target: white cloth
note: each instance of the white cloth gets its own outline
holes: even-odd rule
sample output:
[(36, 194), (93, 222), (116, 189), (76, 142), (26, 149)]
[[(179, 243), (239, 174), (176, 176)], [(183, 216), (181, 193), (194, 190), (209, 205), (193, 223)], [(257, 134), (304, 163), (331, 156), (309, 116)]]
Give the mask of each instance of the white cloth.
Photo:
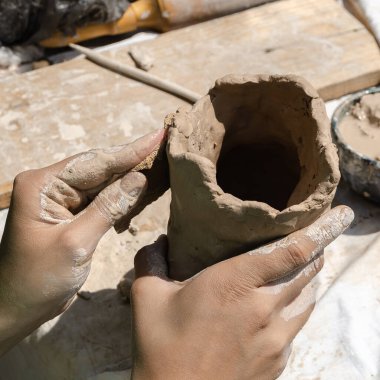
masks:
[[(345, 183), (341, 182), (333, 204), (347, 204), (355, 211), (355, 219), (351, 227), (325, 250), (325, 265), (319, 277), (320, 281), (317, 305), (311, 317), (294, 341), (293, 350), (286, 369), (280, 379), (285, 380), (327, 380), (334, 379), (355, 380), (380, 379), (380, 205), (369, 202), (349, 189)], [(334, 110), (344, 98), (326, 103), (327, 114), (331, 117)]]
[(336, 202), (350, 205), (356, 213), (354, 225), (325, 250), (325, 266), (320, 275), (319, 301), (310, 319), (294, 341), (292, 354), (281, 380), (329, 380), (334, 379), (355, 380), (380, 379), (380, 207), (368, 202), (351, 192), (346, 186), (342, 185), (339, 189)]
[(369, 24), (373, 32), (374, 33), (378, 43), (380, 44), (380, 1), (378, 0), (357, 0), (358, 3), (362, 10), (364, 15), (368, 21)]

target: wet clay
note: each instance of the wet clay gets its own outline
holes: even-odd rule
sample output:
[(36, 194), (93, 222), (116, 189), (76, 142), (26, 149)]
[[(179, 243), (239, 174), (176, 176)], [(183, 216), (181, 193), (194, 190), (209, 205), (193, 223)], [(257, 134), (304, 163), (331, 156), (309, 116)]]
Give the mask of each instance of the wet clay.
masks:
[(142, 198), (128, 214), (128, 215), (123, 218), (115, 224), (115, 230), (120, 233), (126, 230), (129, 226), (132, 219), (143, 211), (145, 207), (155, 201), (169, 189), (169, 174), (167, 158), (165, 153), (166, 145), (166, 137), (161, 143), (156, 146), (152, 153), (147, 156), (143, 161), (131, 170), (143, 173), (147, 179), (147, 187)]
[(357, 151), (373, 159), (380, 161), (380, 93), (371, 94), (365, 95), (355, 104), (352, 107), (346, 115), (340, 122), (339, 127), (343, 141)]
[(172, 196), (170, 219), (168, 227), (170, 277), (179, 280), (188, 278), (210, 265), (288, 234), (309, 225), (329, 208), (339, 181), (338, 158), (330, 134), (330, 124), (325, 111), (324, 104), (310, 84), (300, 77), (290, 75), (286, 76), (234, 76), (230, 75), (218, 80), (207, 96), (198, 101), (190, 111), (183, 109), (167, 117), (165, 123), (169, 130), (167, 150)]

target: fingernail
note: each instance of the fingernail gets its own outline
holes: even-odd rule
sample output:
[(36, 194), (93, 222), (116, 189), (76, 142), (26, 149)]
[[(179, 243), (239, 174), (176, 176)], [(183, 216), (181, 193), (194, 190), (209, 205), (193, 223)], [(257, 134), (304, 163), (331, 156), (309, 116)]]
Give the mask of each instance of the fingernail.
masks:
[(160, 244), (158, 245), (163, 245), (165, 242), (165, 245), (167, 240), (166, 235), (163, 234), (161, 235), (156, 239), (155, 243)]
[(136, 141), (141, 141), (139, 140), (146, 142), (155, 146), (158, 144), (160, 144), (162, 140), (166, 137), (167, 133), (166, 134), (166, 129), (160, 129), (151, 132), (144, 136), (143, 136)]
[(138, 198), (138, 196), (145, 190), (147, 183), (147, 181), (146, 176), (139, 172), (131, 172), (127, 174), (121, 179), (120, 186), (123, 191), (130, 196), (134, 198)]
[(121, 145), (109, 147), (110, 148), (103, 148), (102, 151), (107, 154), (117, 154), (124, 151), (126, 149), (132, 144), (135, 145), (137, 151), (143, 156), (147, 156), (160, 144), (165, 140), (167, 136), (167, 129), (160, 129), (147, 134), (137, 139), (132, 142)]
[(317, 221), (310, 226), (305, 229), (305, 235), (309, 237), (316, 245), (316, 250), (313, 252), (316, 253), (323, 249), (329, 244), (333, 241), (345, 231), (352, 222), (354, 218), (354, 213), (350, 208), (345, 206), (341, 206), (330, 211), (324, 215)]
[(346, 228), (348, 228), (351, 224), (353, 221), (355, 216), (353, 211), (351, 208), (347, 207), (343, 207), (342, 211), (341, 209), (340, 217), (342, 225)]

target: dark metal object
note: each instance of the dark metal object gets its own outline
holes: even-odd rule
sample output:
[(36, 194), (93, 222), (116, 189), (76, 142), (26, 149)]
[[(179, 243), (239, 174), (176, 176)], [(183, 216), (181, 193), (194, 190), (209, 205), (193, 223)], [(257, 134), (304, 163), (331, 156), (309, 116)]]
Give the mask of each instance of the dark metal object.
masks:
[(94, 23), (103, 23), (115, 21), (121, 17), (129, 6), (130, 1), (126, 0), (15, 0), (0, 0), (0, 43), (9, 45), (14, 43), (35, 42), (47, 37), (57, 30), (69, 35), (75, 32), (76, 28)]
[(339, 123), (350, 110), (353, 104), (357, 103), (365, 95), (380, 92), (380, 86), (370, 88), (366, 90), (355, 93), (343, 102), (335, 111), (332, 118), (332, 134), (334, 141), (338, 148), (338, 152), (340, 161), (340, 168), (343, 178), (347, 181), (354, 191), (371, 200), (380, 203), (380, 161), (375, 160), (355, 150), (349, 145), (344, 142), (341, 136), (339, 128)]

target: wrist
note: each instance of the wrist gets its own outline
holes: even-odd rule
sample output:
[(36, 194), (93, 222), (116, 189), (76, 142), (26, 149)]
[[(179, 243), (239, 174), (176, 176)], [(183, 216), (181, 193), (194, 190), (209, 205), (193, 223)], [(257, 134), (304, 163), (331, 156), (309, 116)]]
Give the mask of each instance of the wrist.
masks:
[(34, 308), (22, 303), (20, 298), (15, 290), (10, 288), (11, 283), (8, 279), (4, 279), (0, 272), (0, 356), (32, 332), (47, 320), (45, 319), (41, 311), (34, 310)]
[(131, 374), (130, 380), (173, 380), (184, 379), (201, 380), (214, 378), (212, 376), (202, 375), (193, 370), (190, 371), (181, 365), (175, 365), (172, 361), (168, 361), (164, 358), (160, 356), (159, 362), (155, 361), (157, 365), (153, 366), (147, 365), (144, 363), (134, 363)]
[(20, 310), (17, 306), (12, 305), (0, 299), (0, 356), (15, 345), (20, 341), (27, 336), (44, 322), (43, 320), (29, 314), (25, 311)]

